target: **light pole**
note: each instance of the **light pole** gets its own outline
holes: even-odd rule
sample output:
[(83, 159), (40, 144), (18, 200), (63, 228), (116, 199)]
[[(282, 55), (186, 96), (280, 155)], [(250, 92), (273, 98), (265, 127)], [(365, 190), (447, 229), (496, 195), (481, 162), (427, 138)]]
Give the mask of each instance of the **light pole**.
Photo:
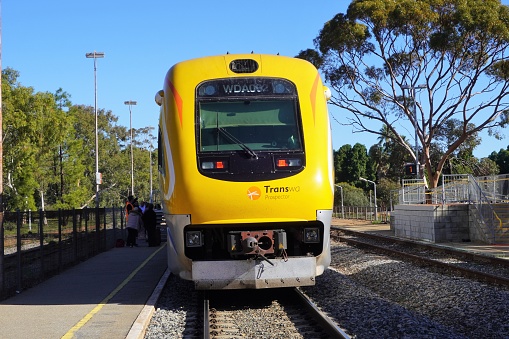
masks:
[(153, 148), (151, 144), (149, 150), (150, 169), (150, 203), (153, 203), (153, 194), (152, 196), (153, 190), (152, 188), (153, 186), (152, 167), (152, 154)]
[(342, 219), (344, 219), (344, 215), (343, 200), (343, 187), (339, 185), (335, 184), (336, 187), (340, 188), (341, 204), (341, 209)]
[(418, 146), (418, 130), (417, 115), (416, 94), (416, 89), (424, 89), (428, 87), (424, 84), (421, 84), (416, 86), (404, 85), (403, 84), (402, 89), (406, 89), (410, 91), (412, 99), (413, 99), (413, 109), (415, 124), (415, 161), (416, 175), (416, 179), (420, 178), (419, 177), (419, 167)]
[(96, 188), (96, 193), (95, 197), (96, 207), (97, 209), (99, 206), (99, 186), (101, 183), (101, 174), (99, 173), (98, 154), (98, 122), (97, 99), (97, 58), (104, 58), (104, 52), (97, 52), (95, 51), (90, 53), (86, 53), (86, 58), (94, 58), (94, 100), (95, 122), (95, 166)]
[(359, 177), (360, 180), (368, 182), (373, 184), (374, 186), (374, 196), (375, 214), (375, 220), (379, 220), (377, 218), (377, 202), (376, 187), (376, 183), (373, 181), (366, 179), (362, 177)]
[(130, 143), (131, 163), (131, 195), (134, 196), (134, 176), (133, 147), (133, 141), (132, 120), (132, 111), (131, 107), (137, 104), (137, 102), (135, 101), (126, 101), (123, 103), (129, 106), (130, 120)]

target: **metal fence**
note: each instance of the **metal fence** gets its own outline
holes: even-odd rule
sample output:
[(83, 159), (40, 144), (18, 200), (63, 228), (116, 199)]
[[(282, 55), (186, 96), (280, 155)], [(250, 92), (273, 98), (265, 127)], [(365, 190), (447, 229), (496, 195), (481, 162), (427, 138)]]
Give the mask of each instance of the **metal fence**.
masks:
[[(478, 202), (480, 198), (491, 203), (509, 203), (509, 174), (504, 174), (500, 175), (476, 177), (466, 174), (455, 174), (451, 175), (443, 175), (440, 186), (434, 189), (426, 189), (425, 182), (423, 179), (402, 179), (402, 186), (398, 191), (400, 204), (421, 204), (425, 203), (427, 198), (432, 204), (457, 203), (467, 203)], [(479, 189), (482, 191), (482, 197), (474, 192)]]
[(424, 179), (402, 179), (402, 186), (399, 192), (399, 204), (417, 204), (424, 203), (426, 198), (426, 184)]
[(495, 240), (496, 231), (502, 227), (502, 221), (496, 212), (493, 206), (494, 203), (507, 202), (501, 189), (505, 185), (501, 183), (507, 183), (506, 176), (474, 177), (470, 175), (444, 175), (442, 181), (442, 203), (467, 203), (473, 206), (480, 223), (485, 226), (485, 230), (481, 230), (477, 233), (484, 238), (483, 240), (492, 244)]
[(477, 182), (488, 199), (493, 203), (509, 203), (509, 174), (502, 174), (500, 175), (476, 177)]
[(390, 211), (384, 208), (378, 208), (375, 214), (375, 207), (371, 206), (333, 206), (333, 217), (338, 218), (346, 219), (350, 219), (369, 220), (375, 222), (390, 222)]
[(124, 237), (124, 208), (101, 208), (91, 209), (48, 211), (32, 211), (4, 212), (3, 240), (0, 244), (0, 299), (4, 299), (29, 287), (33, 286), (71, 266), (75, 265), (97, 254), (115, 247), (116, 239)]
[(471, 202), (473, 197), (471, 194), (473, 187), (472, 183), (476, 180), (470, 175), (442, 175), (442, 185), (436, 190), (441, 196), (437, 201), (437, 203), (467, 203)]

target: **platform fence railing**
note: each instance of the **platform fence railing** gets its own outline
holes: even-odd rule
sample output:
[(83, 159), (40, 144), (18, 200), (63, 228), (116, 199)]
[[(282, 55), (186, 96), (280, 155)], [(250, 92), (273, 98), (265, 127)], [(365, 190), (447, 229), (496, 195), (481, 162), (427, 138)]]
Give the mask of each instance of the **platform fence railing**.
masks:
[(389, 222), (390, 218), (390, 210), (384, 206), (378, 207), (375, 214), (375, 206), (341, 206), (337, 205), (333, 207), (333, 216), (334, 218), (363, 220), (375, 222)]
[(0, 299), (4, 299), (41, 282), (67, 268), (86, 260), (91, 257), (114, 247), (118, 238), (125, 238), (125, 217), (123, 208), (110, 208), (88, 209), (81, 209), (50, 211), (26, 211), (4, 212), (3, 239), (0, 243), (0, 253), (2, 257), (0, 261)]

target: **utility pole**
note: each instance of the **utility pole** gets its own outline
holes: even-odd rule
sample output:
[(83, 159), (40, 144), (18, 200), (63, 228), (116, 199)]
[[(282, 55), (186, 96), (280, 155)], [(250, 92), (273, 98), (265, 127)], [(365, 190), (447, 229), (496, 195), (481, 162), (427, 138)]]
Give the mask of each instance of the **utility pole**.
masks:
[(95, 51), (90, 53), (86, 53), (86, 58), (94, 58), (94, 100), (95, 122), (95, 169), (96, 191), (95, 201), (96, 203), (96, 209), (100, 208), (99, 207), (99, 186), (102, 180), (101, 175), (99, 171), (98, 146), (98, 118), (97, 95), (97, 58), (104, 58), (104, 52), (97, 52)]
[(378, 220), (377, 207), (377, 200), (376, 183), (373, 181), (369, 180), (362, 177), (359, 177), (359, 179), (363, 181), (368, 182), (374, 185), (374, 200), (375, 216), (375, 220)]
[[(1, 90), (0, 91), (0, 290), (3, 290), (4, 284), (4, 278), (3, 274), (4, 270), (4, 255), (3, 257), (4, 249), (4, 223), (3, 225), (4, 218), (3, 195), (3, 145), (2, 110), (2, 99)], [(1, 75), (2, 70), (1, 59), (2, 53), (1, 34), (2, 36), (1, 7), (1, 0), (0, 1), (0, 73)], [(2, 84), (0, 75), (0, 88), (1, 89), (1, 84)]]
[(418, 127), (417, 114), (416, 93), (416, 89), (424, 89), (427, 87), (425, 84), (421, 84), (416, 86), (404, 85), (403, 84), (402, 89), (407, 89), (410, 91), (413, 102), (413, 112), (415, 123), (415, 163), (416, 179), (419, 179), (419, 166), (418, 145)]
[(131, 163), (131, 195), (134, 196), (134, 172), (133, 143), (133, 139), (132, 118), (132, 106), (137, 104), (137, 102), (136, 101), (128, 100), (130, 101), (125, 101), (124, 104), (129, 106), (130, 122), (130, 143)]

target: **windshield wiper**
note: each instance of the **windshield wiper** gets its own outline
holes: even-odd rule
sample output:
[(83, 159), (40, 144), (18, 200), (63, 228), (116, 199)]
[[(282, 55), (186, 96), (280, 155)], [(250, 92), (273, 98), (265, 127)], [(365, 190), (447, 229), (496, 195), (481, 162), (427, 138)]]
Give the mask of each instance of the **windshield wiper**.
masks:
[(223, 128), (221, 127), (217, 127), (218, 131), (222, 133), (227, 139), (241, 147), (244, 151), (254, 159), (258, 159), (258, 155), (250, 148), (244, 143), (238, 139), (229, 132)]

